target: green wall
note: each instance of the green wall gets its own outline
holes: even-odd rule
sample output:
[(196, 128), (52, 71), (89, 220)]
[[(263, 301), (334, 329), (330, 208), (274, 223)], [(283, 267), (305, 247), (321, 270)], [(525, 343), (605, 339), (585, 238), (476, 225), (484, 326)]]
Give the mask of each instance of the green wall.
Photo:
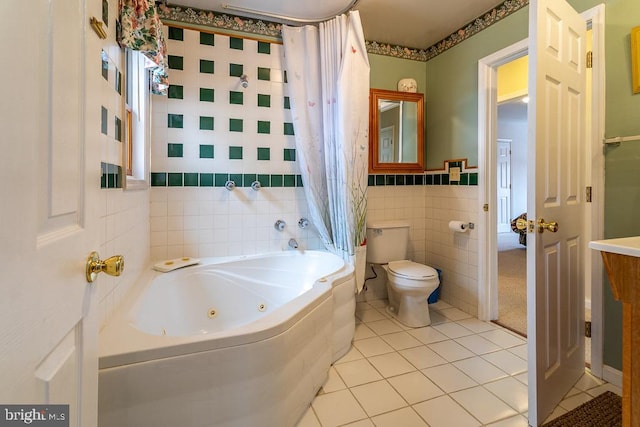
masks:
[[(636, 0), (613, 0), (606, 3), (605, 53), (606, 57), (606, 137), (640, 135), (640, 94), (632, 95), (631, 82), (630, 28), (640, 25), (640, 2)], [(640, 142), (626, 142), (617, 147), (608, 147), (605, 152), (605, 237), (610, 238), (640, 235), (640, 225), (637, 220), (640, 209)], [(621, 325), (622, 313), (621, 304), (614, 300), (607, 281), (604, 294), (605, 310), (604, 363), (621, 370)]]
[(477, 107), (478, 79), (478, 60), (505, 47), (509, 46), (527, 37), (528, 19), (528, 8), (524, 8), (505, 19), (497, 23), (427, 62), (426, 121), (426, 169), (438, 168), (447, 159), (467, 158), (469, 165), (478, 166), (477, 145), (478, 111)]
[(374, 54), (369, 54), (370, 68), (370, 87), (376, 89), (397, 90), (397, 84), (400, 79), (405, 78), (414, 78), (418, 86), (418, 92), (424, 93), (425, 91), (427, 82), (426, 77), (426, 70), (428, 63)]
[[(426, 63), (426, 167), (431, 168), (438, 167), (444, 160), (456, 158), (468, 158), (471, 165), (478, 165), (477, 150), (477, 74), (478, 60), (527, 37), (528, 21), (528, 6)], [(606, 66), (606, 137), (640, 134), (640, 95), (633, 95), (631, 91), (630, 60), (630, 29), (640, 24), (640, 2), (636, 0), (606, 0), (605, 46)], [(616, 148), (608, 148), (606, 155), (606, 170), (605, 231), (606, 237), (640, 235), (640, 226), (635, 219), (640, 207), (640, 143), (628, 142)], [(621, 370), (621, 309), (619, 303), (613, 301), (608, 285), (605, 291), (605, 333), (604, 364)], [(593, 0), (569, 0), (578, 11), (584, 11), (600, 3)]]

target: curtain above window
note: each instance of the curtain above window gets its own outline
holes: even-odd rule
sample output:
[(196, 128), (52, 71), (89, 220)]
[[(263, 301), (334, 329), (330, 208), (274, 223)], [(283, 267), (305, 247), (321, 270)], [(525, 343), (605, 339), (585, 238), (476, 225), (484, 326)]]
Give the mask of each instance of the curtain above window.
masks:
[(166, 95), (168, 85), (168, 66), (166, 52), (166, 45), (162, 30), (162, 24), (154, 2), (146, 0), (120, 0), (120, 21), (121, 29), (118, 35), (118, 42), (120, 46), (139, 51), (154, 63), (151, 67), (152, 77), (151, 89), (154, 94)]

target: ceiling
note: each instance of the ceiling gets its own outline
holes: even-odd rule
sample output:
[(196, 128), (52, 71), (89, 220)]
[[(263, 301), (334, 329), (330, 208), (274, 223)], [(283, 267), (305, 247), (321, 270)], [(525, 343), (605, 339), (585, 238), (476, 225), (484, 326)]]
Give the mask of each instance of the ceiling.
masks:
[(175, 0), (178, 5), (242, 16), (292, 24), (295, 21), (286, 17), (315, 22), (326, 20), (350, 9), (359, 10), (361, 18), (364, 34), (366, 40), (412, 48), (426, 49), (468, 24), (503, 2), (503, 0), (392, 0), (231, 0)]

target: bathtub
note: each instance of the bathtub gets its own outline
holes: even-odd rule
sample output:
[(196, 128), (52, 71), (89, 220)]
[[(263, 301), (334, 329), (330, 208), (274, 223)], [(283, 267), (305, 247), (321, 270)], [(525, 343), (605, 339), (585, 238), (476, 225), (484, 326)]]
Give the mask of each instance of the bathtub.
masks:
[(350, 349), (355, 326), (355, 289), (353, 268), (334, 255), (319, 251), (289, 251), (263, 255), (203, 259), (201, 264), (167, 273), (149, 271), (134, 288), (131, 295), (99, 334), (99, 427), (119, 426), (295, 426), (326, 379), (330, 365)]

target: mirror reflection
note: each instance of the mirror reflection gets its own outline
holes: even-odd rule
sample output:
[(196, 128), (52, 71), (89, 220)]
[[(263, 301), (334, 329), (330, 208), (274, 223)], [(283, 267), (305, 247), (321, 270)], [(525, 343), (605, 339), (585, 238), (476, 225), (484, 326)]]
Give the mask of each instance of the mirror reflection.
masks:
[(423, 94), (391, 91), (378, 89), (370, 89), (370, 172), (423, 172), (424, 168), (423, 129), (424, 120), (423, 115)]

